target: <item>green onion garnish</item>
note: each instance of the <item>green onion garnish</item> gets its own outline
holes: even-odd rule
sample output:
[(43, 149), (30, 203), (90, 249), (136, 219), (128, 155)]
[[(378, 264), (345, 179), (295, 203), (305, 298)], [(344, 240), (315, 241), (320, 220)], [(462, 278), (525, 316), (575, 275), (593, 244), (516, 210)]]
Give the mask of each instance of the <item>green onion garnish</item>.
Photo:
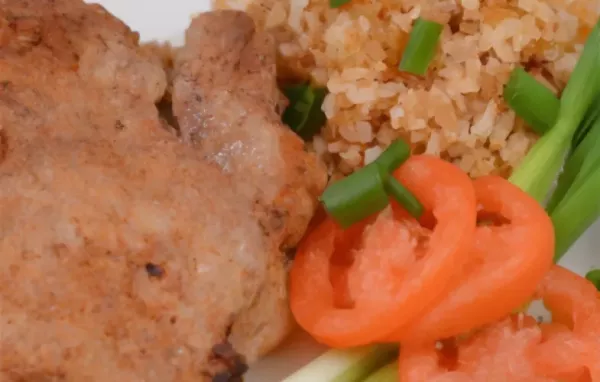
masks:
[(389, 175), (382, 170), (378, 165), (373, 163), (330, 185), (321, 196), (321, 200), (327, 211), (342, 228), (348, 228), (353, 224), (362, 220), (382, 210), (388, 205), (389, 201), (384, 185)]
[(513, 71), (507, 84), (504, 89), (503, 96), (508, 105), (534, 130), (541, 135), (548, 131), (556, 121), (560, 106), (560, 101), (548, 88), (538, 81), (521, 67), (517, 67)]
[(329, 0), (330, 8), (338, 8), (350, 2), (351, 0)]
[[(552, 212), (551, 216), (555, 229), (555, 261), (559, 261), (572, 245), (597, 219), (600, 214), (600, 203), (597, 202), (598, 195), (600, 195), (600, 168), (596, 168), (581, 185), (575, 186)], [(596, 166), (600, 165), (600, 162), (596, 162)]]
[(587, 279), (594, 284), (598, 291), (600, 291), (600, 269), (596, 269), (588, 272), (585, 277)]
[(435, 54), (440, 36), (444, 26), (438, 23), (419, 18), (415, 22), (409, 37), (409, 40), (399, 65), (399, 70), (418, 75), (424, 75), (426, 72)]
[(378, 370), (365, 379), (364, 382), (398, 382), (398, 373), (399, 367), (398, 360), (394, 362), (390, 363), (383, 367)]
[[(600, 153), (600, 113), (588, 113), (588, 118), (581, 124), (585, 127), (579, 129), (586, 131), (583, 139), (577, 143), (577, 145), (570, 154), (558, 179), (557, 186), (552, 195), (548, 203), (546, 208), (549, 213), (552, 213), (559, 203), (564, 199), (566, 194), (572, 187), (577, 178), (581, 179), (585, 179), (591, 166)], [(600, 104), (593, 106), (591, 110), (600, 110)], [(585, 171), (582, 170), (585, 164)]]
[(570, 147), (575, 132), (582, 121), (590, 105), (600, 93), (600, 31), (600, 23), (599, 21), (589, 35), (580, 58), (569, 80), (560, 100), (560, 107), (556, 122), (553, 127), (536, 142), (522, 163), (515, 171), (510, 179), (512, 182), (537, 200), (541, 202), (545, 199), (563, 163), (565, 157)]
[(585, 138), (591, 129), (595, 121), (600, 118), (600, 97), (597, 97), (595, 101), (592, 104), (590, 108), (587, 112), (583, 122), (579, 126), (574, 136), (572, 144), (572, 150), (576, 150)]
[(291, 129), (304, 139), (308, 140), (318, 133), (326, 121), (326, 117), (321, 108), (325, 97), (327, 93), (325, 88), (314, 88), (307, 84), (290, 86), (284, 89), (284, 93), (290, 102), (283, 114), (282, 119)]
[(389, 196), (394, 197), (412, 216), (419, 218), (423, 212), (423, 207), (415, 197), (390, 174), (410, 156), (410, 147), (400, 139), (390, 145), (375, 161), (345, 178), (334, 183), (327, 188), (320, 198), (327, 211), (342, 228), (348, 228), (353, 224), (383, 210), (389, 203)]
[(586, 137), (569, 158), (559, 179), (557, 187), (551, 198), (547, 208), (553, 221), (555, 229), (555, 261), (559, 260), (582, 234), (593, 224), (600, 214), (600, 205), (597, 201), (600, 194), (600, 117), (595, 122)]
[(386, 172), (390, 173), (400, 166), (404, 162), (407, 160), (410, 155), (411, 151), (409, 146), (401, 139), (397, 139), (389, 145), (387, 149), (379, 155), (379, 157), (374, 161), (383, 168)]
[(282, 382), (363, 382), (366, 377), (384, 365), (398, 357), (398, 345), (383, 344), (383, 345), (366, 346), (349, 349), (333, 349), (328, 351), (317, 358), (310, 363), (283, 380)]
[(389, 194), (393, 197), (414, 217), (418, 219), (422, 216), (423, 212), (423, 208), (422, 204), (418, 201), (414, 195), (399, 182), (393, 177), (389, 177), (386, 185), (386, 189)]

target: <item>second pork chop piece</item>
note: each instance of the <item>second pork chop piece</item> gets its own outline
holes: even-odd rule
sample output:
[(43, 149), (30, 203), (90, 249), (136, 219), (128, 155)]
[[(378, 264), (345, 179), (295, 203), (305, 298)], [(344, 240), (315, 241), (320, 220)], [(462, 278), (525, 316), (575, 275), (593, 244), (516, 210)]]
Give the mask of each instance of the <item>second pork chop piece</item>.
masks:
[(216, 163), (226, 172), (234, 175), (239, 193), (255, 199), (261, 208), (267, 211), (262, 223), (268, 230), (282, 237), (282, 249), (292, 248), (301, 237), (316, 207), (316, 198), (326, 185), (326, 171), (316, 157), (305, 152), (303, 141), (281, 122), (282, 101), (283, 97), (276, 84), (276, 60), (274, 39), (268, 33), (256, 31), (253, 21), (245, 12), (222, 10), (200, 15), (194, 19), (186, 35), (186, 43), (175, 58), (173, 106), (184, 139), (195, 146), (207, 159)]
[[(259, 206), (251, 192), (237, 192), (251, 187), (234, 172), (226, 173), (162, 128), (154, 103), (164, 90), (165, 76), (157, 63), (140, 52), (135, 34), (100, 7), (86, 5), (77, 0), (0, 0), (0, 247), (0, 381), (111, 382), (170, 382), (238, 380), (246, 361), (251, 363), (278, 343), (290, 328), (281, 232), (258, 222), (270, 207), (263, 199)], [(308, 172), (297, 183), (307, 183), (315, 199), (325, 174)], [(280, 217), (285, 226), (287, 218), (296, 221), (293, 209)], [(254, 143), (240, 138), (237, 142), (248, 148)], [(312, 163), (311, 156), (301, 153), (307, 163)]]

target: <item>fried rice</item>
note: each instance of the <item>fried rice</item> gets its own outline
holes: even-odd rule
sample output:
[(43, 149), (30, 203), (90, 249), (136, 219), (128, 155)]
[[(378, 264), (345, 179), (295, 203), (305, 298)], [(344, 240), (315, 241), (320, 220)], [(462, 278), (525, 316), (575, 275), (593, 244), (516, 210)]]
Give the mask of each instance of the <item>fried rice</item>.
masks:
[[(400, 137), (411, 143), (414, 152), (437, 155), (456, 164), (473, 177), (489, 174), (508, 175), (521, 161), (537, 138), (536, 134), (508, 108), (501, 94), (513, 68), (519, 64), (559, 96), (576, 63), (586, 38), (600, 13), (600, 0), (354, 0), (339, 9), (331, 9), (328, 0), (217, 0), (215, 7), (244, 9), (254, 18), (258, 26), (272, 32), (278, 42), (279, 72), (282, 81), (310, 80), (317, 85), (326, 86), (329, 92), (322, 106), (328, 123), (309, 145), (325, 160), (334, 179), (374, 160), (390, 142)], [(414, 21), (419, 17), (441, 22), (444, 27), (437, 53), (425, 77), (416, 77), (400, 72), (397, 68)]]

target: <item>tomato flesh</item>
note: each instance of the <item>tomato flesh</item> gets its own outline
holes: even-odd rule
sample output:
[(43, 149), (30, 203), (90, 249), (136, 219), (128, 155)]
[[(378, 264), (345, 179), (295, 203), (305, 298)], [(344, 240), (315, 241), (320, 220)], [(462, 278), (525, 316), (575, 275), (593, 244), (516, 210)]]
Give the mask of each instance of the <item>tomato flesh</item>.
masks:
[(546, 330), (545, 340), (532, 355), (537, 365), (539, 371), (551, 376), (563, 379), (567, 376), (571, 378), (583, 375), (592, 381), (600, 381), (600, 298), (598, 292), (593, 284), (584, 278), (560, 266), (554, 266), (544, 279), (538, 293), (553, 316), (553, 323), (550, 330)]
[(399, 360), (399, 381), (408, 382), (486, 382), (490, 381), (523, 382), (555, 382), (555, 380), (537, 374), (532, 365), (527, 358), (529, 351), (541, 341), (542, 333), (532, 317), (521, 315), (516, 315), (485, 328), (471, 337), (457, 344), (455, 366), (451, 371), (440, 364), (440, 351), (432, 346), (410, 347), (402, 349)]

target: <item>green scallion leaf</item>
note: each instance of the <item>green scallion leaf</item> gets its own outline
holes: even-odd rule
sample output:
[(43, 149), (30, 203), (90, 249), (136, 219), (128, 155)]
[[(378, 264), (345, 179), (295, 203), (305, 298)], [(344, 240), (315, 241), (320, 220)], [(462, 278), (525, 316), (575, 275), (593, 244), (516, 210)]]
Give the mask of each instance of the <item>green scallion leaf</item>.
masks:
[(513, 71), (507, 84), (504, 89), (503, 96), (508, 105), (514, 110), (517, 115), (521, 118), (535, 131), (541, 135), (548, 131), (555, 124), (560, 107), (560, 100), (553, 94), (551, 90), (538, 81), (521, 67), (517, 67)]
[(550, 215), (554, 225), (555, 231), (555, 261), (560, 260), (568, 250), (575, 242), (597, 219), (600, 214), (600, 203), (597, 202), (598, 195), (600, 195), (600, 159), (591, 157), (583, 164), (586, 168), (575, 180), (559, 204), (555, 207)]
[(330, 8), (338, 8), (350, 2), (351, 0), (329, 0)]
[(423, 213), (423, 206), (412, 193), (393, 177), (389, 177), (385, 185), (387, 191), (398, 203), (404, 207), (404, 209), (417, 219), (421, 217)]
[(388, 146), (385, 151), (381, 153), (379, 157), (374, 161), (383, 168), (386, 172), (391, 173), (403, 163), (407, 160), (410, 155), (411, 151), (409, 145), (405, 143), (402, 139), (397, 139)]
[(593, 283), (598, 291), (600, 291), (600, 269), (596, 269), (588, 272), (585, 277), (591, 282)]
[(389, 199), (384, 186), (389, 176), (379, 165), (372, 163), (355, 172), (347, 177), (332, 184), (325, 190), (320, 199), (330, 216), (343, 228), (347, 228), (371, 215), (381, 211), (389, 204)]
[(325, 97), (327, 93), (325, 88), (317, 88), (304, 84), (291, 86), (284, 89), (284, 93), (289, 100), (290, 104), (283, 113), (282, 120), (294, 131), (305, 140), (311, 139), (314, 135), (318, 133), (326, 121), (326, 117), (321, 108)]
[(557, 175), (561, 168), (565, 157), (570, 147), (575, 132), (585, 116), (587, 110), (595, 99), (600, 93), (600, 34), (600, 20), (589, 35), (580, 58), (569, 80), (560, 100), (560, 107), (557, 120), (553, 127), (536, 142), (522, 163), (515, 171), (510, 178), (512, 182), (540, 202), (544, 201)]
[(435, 22), (419, 18), (415, 22), (409, 37), (409, 40), (399, 65), (399, 70), (418, 75), (424, 75), (426, 72), (436, 52), (439, 39), (443, 29), (443, 25)]
[(596, 120), (600, 119), (600, 95), (592, 104), (588, 110), (584, 119), (584, 120), (577, 129), (577, 130), (573, 138), (572, 146), (572, 150), (576, 150), (585, 138), (589, 132)]
[(548, 203), (546, 208), (549, 213), (552, 213), (556, 207), (565, 197), (570, 190), (577, 187), (575, 183), (578, 178), (578, 183), (587, 178), (589, 172), (600, 155), (600, 114), (597, 116), (590, 114), (590, 118), (597, 118), (594, 120), (587, 120), (583, 123), (587, 132), (584, 139), (579, 143), (569, 156), (558, 179), (557, 186), (552, 195)]

